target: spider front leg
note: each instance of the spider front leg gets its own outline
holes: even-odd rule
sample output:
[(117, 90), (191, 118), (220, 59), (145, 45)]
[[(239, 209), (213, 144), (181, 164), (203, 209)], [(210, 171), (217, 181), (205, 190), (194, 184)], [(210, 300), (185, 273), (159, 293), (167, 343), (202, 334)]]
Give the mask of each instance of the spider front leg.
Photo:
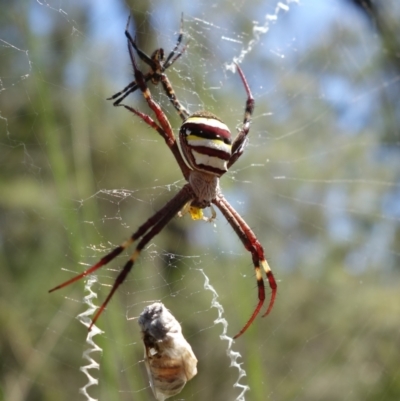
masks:
[[(138, 48), (135, 41), (130, 34), (128, 30), (124, 31), (128, 41), (128, 46), (131, 58), (132, 59), (133, 52), (131, 50), (132, 46), (142, 60), (151, 67), (151, 72), (148, 74), (142, 76), (145, 84), (148, 80), (146, 76), (150, 74), (153, 84), (157, 84), (161, 81), (165, 93), (183, 121), (185, 121), (190, 115), (188, 111), (182, 106), (177, 98), (170, 82), (164, 71), (178, 59), (186, 49), (187, 43), (180, 52), (176, 56), (175, 54), (183, 38), (183, 16), (182, 14), (181, 24), (181, 28), (177, 43), (165, 62), (163, 64), (164, 56), (163, 49), (159, 49), (154, 52), (150, 59), (143, 51)], [(126, 95), (113, 104), (117, 106)], [(132, 60), (135, 70), (137, 69), (136, 62)], [(135, 90), (139, 84), (136, 78), (135, 85)]]
[(212, 201), (220, 210), (240, 239), (247, 250), (251, 253), (257, 281), (258, 293), (258, 303), (252, 315), (243, 328), (233, 338), (235, 339), (242, 335), (250, 326), (260, 311), (265, 301), (265, 288), (260, 266), (261, 265), (265, 272), (272, 292), (267, 310), (264, 314), (263, 317), (270, 313), (273, 307), (277, 292), (277, 285), (273, 273), (266, 260), (264, 255), (264, 251), (260, 243), (253, 232), (247, 224), (235, 210), (226, 200), (222, 195), (220, 195)]
[(175, 137), (172, 137), (165, 132), (151, 117), (146, 114), (139, 111), (129, 106), (124, 104), (119, 105), (126, 108), (126, 109), (140, 117), (143, 121), (159, 133), (164, 139), (167, 145), (170, 149), (174, 156), (180, 168), (182, 173), (186, 180), (188, 180), (190, 170), (184, 161), (182, 157), (177, 143)]
[(252, 94), (249, 86), (243, 72), (237, 63), (236, 65), (237, 69), (240, 76), (246, 92), (247, 96), (245, 107), (245, 112), (242, 127), (234, 140), (232, 144), (232, 154), (227, 166), (228, 166), (228, 169), (235, 163), (242, 154), (247, 140), (247, 136), (250, 129), (251, 116), (254, 110), (254, 104), (255, 106), (254, 98)]
[[(130, 94), (136, 91), (138, 88), (136, 81), (133, 81), (127, 85), (124, 89), (110, 97), (105, 100), (111, 100), (118, 99), (113, 102), (114, 107), (115, 106), (119, 106), (122, 101)], [(153, 79), (153, 75), (154, 75), (151, 71), (144, 76), (144, 78), (145, 82), (149, 82), (148, 81)]]
[(165, 114), (159, 105), (153, 99), (145, 81), (143, 73), (139, 69), (136, 63), (133, 51), (133, 45), (129, 42), (130, 44), (128, 48), (134, 71), (135, 80), (145, 99), (148, 105), (154, 113), (158, 121), (159, 125), (149, 116), (131, 107), (121, 103), (118, 105), (124, 107), (138, 116), (145, 122), (159, 133), (164, 139), (167, 145), (171, 150), (186, 180), (187, 180), (191, 171), (185, 162), (179, 150), (174, 133), (173, 133), (172, 128)]
[(185, 107), (183, 107), (177, 98), (175, 93), (169, 80), (165, 74), (161, 74), (161, 82), (164, 90), (167, 96), (174, 107), (178, 113), (183, 122), (184, 121), (190, 116), (190, 113), (187, 111)]
[[(164, 71), (174, 63), (178, 59), (182, 56), (187, 46), (187, 44), (176, 54), (177, 51), (182, 41), (184, 35), (183, 30), (183, 15), (182, 13), (180, 32), (174, 48), (168, 56), (166, 60), (164, 60), (164, 50), (161, 48), (155, 50), (150, 57), (139, 48), (136, 43), (136, 39), (133, 39), (129, 31), (130, 16), (128, 17), (128, 21), (125, 30), (125, 35), (128, 41), (128, 46), (133, 46), (141, 60), (147, 64), (150, 68), (150, 71), (143, 76), (146, 83), (151, 80), (153, 84), (157, 85), (160, 81)], [(113, 104), (114, 106), (118, 106), (127, 96), (137, 90), (138, 88), (136, 81), (132, 81), (123, 89), (106, 100), (116, 100)]]
[[(135, 42), (132, 38), (128, 30), (131, 16), (129, 15), (125, 30), (125, 35), (128, 40), (128, 47), (130, 42), (134, 47), (138, 53), (139, 57), (147, 64), (150, 66), (150, 72), (146, 74), (144, 78), (146, 82), (152, 79), (152, 82), (157, 84), (159, 82), (159, 78), (155, 81), (155, 77), (157, 69), (160, 69), (161, 64), (164, 58), (164, 52), (162, 48), (158, 49), (154, 51), (151, 57), (150, 57), (137, 47)], [(113, 105), (117, 106), (130, 94), (137, 90), (138, 88), (136, 81), (132, 81), (123, 89), (107, 99), (108, 100), (112, 100), (116, 99)]]

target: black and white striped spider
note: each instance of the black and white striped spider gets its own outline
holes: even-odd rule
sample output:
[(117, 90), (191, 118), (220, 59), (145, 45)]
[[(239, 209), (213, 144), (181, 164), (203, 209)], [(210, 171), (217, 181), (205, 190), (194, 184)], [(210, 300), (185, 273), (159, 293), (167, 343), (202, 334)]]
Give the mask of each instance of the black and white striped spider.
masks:
[[(238, 337), (246, 331), (260, 311), (265, 300), (265, 288), (261, 268), (264, 270), (271, 289), (270, 301), (265, 316), (272, 310), (277, 291), (277, 285), (272, 272), (265, 258), (263, 248), (253, 232), (244, 220), (225, 199), (220, 189), (219, 180), (238, 159), (242, 155), (249, 131), (251, 115), (254, 109), (254, 100), (245, 77), (240, 67), (236, 65), (240, 77), (247, 95), (243, 124), (236, 137), (232, 140), (230, 129), (217, 117), (208, 111), (201, 111), (191, 114), (180, 104), (164, 71), (179, 58), (183, 51), (175, 54), (183, 38), (182, 28), (174, 49), (164, 63), (164, 54), (162, 49), (156, 50), (150, 57), (140, 50), (128, 31), (129, 19), (125, 33), (128, 40), (128, 49), (134, 72), (135, 80), (110, 99), (116, 99), (114, 105), (123, 107), (138, 116), (147, 124), (160, 134), (173, 154), (187, 183), (170, 201), (143, 224), (124, 242), (102, 258), (99, 262), (80, 274), (50, 290), (51, 292), (64, 287), (92, 273), (112, 260), (134, 242), (139, 239), (137, 247), (118, 275), (108, 296), (96, 313), (89, 328), (90, 329), (97, 320), (118, 288), (125, 280), (144, 247), (159, 233), (174, 216), (189, 213), (193, 219), (205, 219), (201, 210), (210, 207), (214, 219), (215, 213), (212, 208), (213, 204), (220, 210), (240, 239), (244, 246), (251, 254), (257, 280), (258, 296), (258, 303), (249, 320), (234, 338)], [(156, 84), (161, 82), (166, 94), (183, 121), (179, 133), (181, 152), (169, 121), (159, 105), (153, 99), (146, 83), (149, 79)], [(148, 105), (155, 115), (156, 119), (121, 102), (127, 95), (139, 88)], [(144, 62), (150, 66), (150, 72), (144, 75), (138, 68), (134, 54), (134, 49)]]

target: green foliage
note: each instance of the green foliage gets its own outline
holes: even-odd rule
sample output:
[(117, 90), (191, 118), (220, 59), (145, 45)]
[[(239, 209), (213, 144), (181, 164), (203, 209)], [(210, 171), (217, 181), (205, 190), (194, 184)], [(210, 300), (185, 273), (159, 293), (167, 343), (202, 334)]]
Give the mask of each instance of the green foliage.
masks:
[[(285, 54), (289, 60), (274, 58), (266, 49), (276, 49), (267, 37), (245, 58), (242, 66), (255, 94), (256, 106), (247, 152), (221, 182), (223, 192), (256, 232), (279, 282), (278, 298), (271, 316), (256, 321), (246, 334), (234, 343), (233, 349), (241, 353), (240, 363), (248, 375), (239, 382), (249, 384), (248, 400), (398, 400), (400, 396), (400, 371), (398, 361), (399, 272), (400, 238), (398, 206), (399, 149), (394, 124), (397, 104), (388, 104), (393, 71), (387, 73), (384, 55), (365, 45), (369, 27), (356, 30), (344, 24), (331, 28), (299, 55), (291, 48)], [(37, 2), (26, 9), (16, 2), (1, 19), (0, 38), (13, 46), (4, 46), (1, 63), (0, 168), (1, 268), (0, 294), (1, 377), (0, 400), (78, 400), (79, 389), (88, 381), (80, 370), (87, 332), (74, 318), (86, 309), (82, 282), (49, 295), (46, 291), (97, 260), (128, 236), (183, 185), (183, 180), (171, 154), (156, 133), (124, 109), (112, 107), (105, 99), (120, 88), (114, 72), (121, 63), (129, 67), (127, 51), (112, 59), (112, 44), (94, 38), (90, 11), (73, 2), (62, 12)], [(220, 215), (215, 225), (192, 221), (187, 217), (175, 220), (150, 244), (98, 323), (105, 333), (94, 338), (104, 352), (91, 354), (99, 363), (99, 385), (88, 389), (91, 396), (103, 400), (146, 400), (150, 398), (137, 322), (126, 318), (137, 317), (147, 302), (160, 299), (178, 319), (199, 360), (199, 373), (175, 399), (231, 400), (240, 393), (234, 385), (239, 374), (226, 356), (227, 342), (220, 339), (223, 325), (214, 323), (218, 313), (211, 305), (213, 294), (204, 288), (203, 270), (217, 292), (229, 324), (227, 333), (232, 336), (245, 324), (257, 301), (251, 258)], [(196, 11), (184, 21), (191, 40), (185, 55), (168, 73), (179, 97), (193, 109), (205, 107), (219, 115), (233, 130), (242, 118), (245, 95), (237, 76), (223, 72), (223, 63), (229, 59), (195, 19)], [(138, 30), (138, 39), (148, 51), (175, 40), (170, 30), (164, 31), (155, 11), (140, 2), (130, 8)], [(371, 106), (371, 121), (343, 122), (345, 112), (325, 92), (324, 81), (334, 78), (352, 86), (348, 112)], [(226, 3), (230, 32), (251, 32), (252, 8), (234, 9)], [(99, 304), (106, 296), (117, 272), (127, 255), (99, 272), (99, 283), (94, 286)], [(176, 132), (180, 122), (158, 87), (150, 89), (165, 108)], [(139, 92), (129, 97), (129, 103), (141, 110), (148, 110)], [(107, 30), (113, 22), (104, 15), (104, 32), (117, 32), (122, 42), (124, 26)], [(205, 1), (201, 13), (217, 25), (218, 17)], [(289, 29), (291, 21), (281, 16), (274, 28)], [(40, 21), (50, 24), (45, 34), (32, 23)], [(180, 11), (174, 3), (174, 23), (179, 23)], [(35, 13), (42, 13), (43, 20), (34, 18)], [(373, 105), (363, 104), (363, 96)], [(383, 141), (391, 132), (389, 144)]]

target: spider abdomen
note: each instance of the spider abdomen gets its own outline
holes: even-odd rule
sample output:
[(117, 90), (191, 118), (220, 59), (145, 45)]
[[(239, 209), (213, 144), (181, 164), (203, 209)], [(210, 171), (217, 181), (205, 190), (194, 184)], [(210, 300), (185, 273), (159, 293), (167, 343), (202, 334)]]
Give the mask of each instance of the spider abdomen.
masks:
[(227, 163), (231, 156), (231, 146), (232, 142), (230, 130), (225, 124), (212, 114), (207, 112), (200, 112), (190, 116), (182, 125), (180, 129), (180, 141), (183, 154), (190, 166), (195, 170), (204, 172), (218, 176), (222, 175), (228, 170)]

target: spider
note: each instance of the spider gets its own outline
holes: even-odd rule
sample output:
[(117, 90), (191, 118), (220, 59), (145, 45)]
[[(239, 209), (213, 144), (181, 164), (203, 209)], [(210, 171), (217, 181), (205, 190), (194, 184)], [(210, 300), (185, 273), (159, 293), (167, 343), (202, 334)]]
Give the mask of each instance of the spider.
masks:
[[(154, 114), (156, 119), (136, 109), (121, 103), (122, 99), (116, 100), (115, 105), (123, 107), (136, 115), (161, 135), (175, 158), (187, 183), (181, 189), (170, 201), (143, 224), (126, 240), (82, 273), (53, 288), (49, 292), (65, 287), (94, 272), (111, 261), (138, 239), (139, 243), (118, 275), (107, 297), (95, 314), (89, 327), (90, 330), (104, 310), (115, 292), (124, 281), (134, 265), (144, 247), (161, 231), (174, 216), (189, 213), (194, 220), (207, 218), (203, 217), (202, 209), (210, 207), (212, 211), (211, 221), (215, 216), (212, 205), (219, 209), (252, 257), (258, 289), (258, 302), (251, 316), (245, 325), (233, 338), (236, 339), (246, 331), (259, 313), (265, 301), (265, 288), (261, 267), (264, 271), (271, 289), (269, 305), (263, 317), (271, 312), (277, 293), (277, 285), (272, 271), (265, 258), (263, 247), (249, 226), (224, 197), (220, 189), (219, 180), (238, 159), (242, 155), (249, 131), (251, 118), (254, 108), (254, 99), (244, 74), (237, 63), (236, 67), (247, 95), (243, 123), (236, 137), (232, 140), (231, 134), (226, 124), (213, 114), (207, 111), (200, 111), (190, 114), (178, 101), (170, 83), (164, 72), (180, 55), (173, 56), (182, 39), (182, 30), (179, 36), (177, 44), (165, 63), (161, 63), (162, 49), (156, 50), (151, 58), (147, 56), (139, 49), (128, 31), (129, 18), (125, 33), (127, 38), (129, 54), (133, 68), (135, 80), (123, 90), (111, 98), (125, 97), (137, 88), (141, 91), (147, 104)], [(177, 141), (167, 117), (159, 105), (152, 97), (146, 83), (150, 79), (157, 84), (160, 80), (166, 94), (183, 121), (179, 132), (180, 152)], [(150, 66), (151, 72), (145, 75), (137, 66), (134, 49), (144, 62)]]

